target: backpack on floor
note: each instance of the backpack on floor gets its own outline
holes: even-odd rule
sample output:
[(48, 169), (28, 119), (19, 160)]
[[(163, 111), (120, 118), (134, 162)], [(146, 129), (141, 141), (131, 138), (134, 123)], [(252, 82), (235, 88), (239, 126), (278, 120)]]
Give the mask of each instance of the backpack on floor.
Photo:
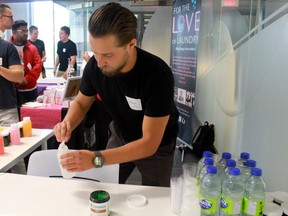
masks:
[(200, 157), (202, 157), (204, 151), (211, 151), (212, 153), (216, 153), (215, 150), (213, 143), (214, 143), (215, 137), (215, 133), (214, 128), (215, 128), (213, 124), (209, 124), (206, 120), (204, 124), (204, 125), (199, 127), (193, 137), (192, 142), (192, 148), (193, 146), (192, 152), (196, 155)]

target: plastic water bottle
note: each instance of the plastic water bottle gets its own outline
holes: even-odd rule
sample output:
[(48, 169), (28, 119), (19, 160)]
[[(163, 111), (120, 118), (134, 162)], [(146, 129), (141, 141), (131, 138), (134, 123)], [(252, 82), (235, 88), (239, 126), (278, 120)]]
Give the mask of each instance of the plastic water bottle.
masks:
[(250, 160), (250, 159), (246, 161), (246, 166), (242, 167), (241, 169), (241, 173), (240, 175), (243, 182), (245, 182), (247, 178), (248, 179), (251, 175), (251, 169), (256, 167), (256, 161), (254, 160)]
[(242, 152), (240, 155), (240, 157), (237, 161), (237, 167), (242, 168), (244, 166), (246, 166), (246, 162), (249, 158), (250, 160), (250, 154), (247, 152)]
[(213, 157), (213, 153), (210, 151), (204, 151), (202, 155), (203, 155), (202, 157), (198, 162), (198, 166), (197, 170), (196, 179), (200, 178), (199, 177), (200, 170), (201, 170), (204, 165), (204, 162), (205, 158), (209, 157), (211, 158)]
[(224, 179), (222, 185), (221, 206), (220, 216), (240, 216), (242, 212), (242, 203), (244, 191), (244, 184), (240, 176), (240, 169), (235, 167), (231, 167), (229, 171), (229, 175)]
[(219, 207), (221, 191), (221, 181), (217, 173), (217, 167), (213, 166), (207, 166), (207, 175), (204, 177), (202, 182), (200, 186), (200, 198), (201, 216), (218, 216), (219, 212)]
[(220, 173), (222, 169), (226, 167), (226, 162), (229, 158), (230, 160), (232, 156), (231, 153), (227, 152), (223, 152), (222, 154), (222, 158), (220, 160), (217, 164), (218, 173)]
[(219, 172), (219, 176), (222, 182), (223, 182), (224, 179), (229, 175), (229, 171), (231, 167), (236, 167), (236, 161), (232, 159), (228, 159), (226, 162), (226, 167), (222, 169), (220, 173)]
[(60, 159), (61, 155), (69, 152), (69, 150), (67, 146), (63, 141), (59, 146), (58, 149), (58, 158), (59, 164), (61, 171), (61, 175), (62, 173), (63, 178), (71, 178), (75, 176), (76, 174), (76, 172), (70, 172), (63, 168), (62, 167), (60, 163)]
[(258, 168), (252, 168), (251, 173), (251, 177), (250, 177), (245, 181), (244, 186), (243, 210), (242, 216), (262, 216), (263, 214), (264, 207), (265, 203), (265, 184), (261, 176), (262, 176), (262, 170)]
[(201, 170), (200, 169), (198, 180), (197, 178), (198, 182), (198, 186), (202, 185), (201, 184), (201, 181), (203, 181), (203, 177), (207, 174), (207, 166), (215, 164), (214, 163), (214, 162), (213, 158), (207, 157), (209, 158), (205, 158), (204, 161), (204, 165)]

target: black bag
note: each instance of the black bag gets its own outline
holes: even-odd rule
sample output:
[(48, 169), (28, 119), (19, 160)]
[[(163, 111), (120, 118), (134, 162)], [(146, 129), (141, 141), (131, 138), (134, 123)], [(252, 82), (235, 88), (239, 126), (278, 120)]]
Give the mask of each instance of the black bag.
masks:
[(199, 127), (193, 137), (192, 142), (192, 148), (193, 146), (192, 152), (199, 157), (202, 157), (204, 151), (211, 151), (212, 153), (216, 153), (215, 150), (213, 143), (214, 143), (215, 137), (214, 125), (213, 124), (209, 124), (206, 120), (204, 124), (204, 125)]

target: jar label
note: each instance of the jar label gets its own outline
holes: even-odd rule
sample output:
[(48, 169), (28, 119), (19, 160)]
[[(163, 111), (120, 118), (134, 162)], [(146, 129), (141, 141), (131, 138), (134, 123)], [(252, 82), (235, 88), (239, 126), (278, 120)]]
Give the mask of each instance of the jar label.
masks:
[(259, 216), (263, 215), (263, 211), (265, 203), (265, 200), (258, 201), (254, 201), (246, 197), (244, 197), (243, 200), (243, 212), (248, 215)]
[(222, 194), (221, 201), (221, 211), (227, 214), (232, 215), (236, 215), (241, 213), (242, 209), (242, 199), (240, 200), (233, 200), (223, 195)]
[(204, 196), (200, 194), (200, 202), (201, 212), (207, 214), (213, 214), (217, 213), (218, 207), (218, 198), (204, 197)]
[(91, 202), (90, 200), (90, 215), (93, 216), (108, 216), (110, 212), (109, 205), (109, 201), (108, 201), (104, 203), (99, 203)]

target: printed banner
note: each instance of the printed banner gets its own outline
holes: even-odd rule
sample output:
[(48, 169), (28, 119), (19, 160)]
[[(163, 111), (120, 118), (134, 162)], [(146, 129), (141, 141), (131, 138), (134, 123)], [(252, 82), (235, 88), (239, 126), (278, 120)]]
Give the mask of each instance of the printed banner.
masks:
[(191, 148), (192, 148), (192, 140), (193, 132), (192, 127), (195, 97), (196, 79), (197, 64), (198, 44), (198, 40), (200, 24), (200, 16), (201, 0), (175, 0), (173, 7), (172, 26), (171, 49), (171, 65), (175, 80), (174, 98), (177, 107), (180, 114), (179, 119), (179, 129), (178, 138)]

